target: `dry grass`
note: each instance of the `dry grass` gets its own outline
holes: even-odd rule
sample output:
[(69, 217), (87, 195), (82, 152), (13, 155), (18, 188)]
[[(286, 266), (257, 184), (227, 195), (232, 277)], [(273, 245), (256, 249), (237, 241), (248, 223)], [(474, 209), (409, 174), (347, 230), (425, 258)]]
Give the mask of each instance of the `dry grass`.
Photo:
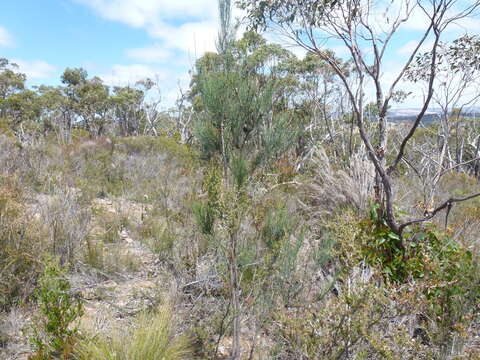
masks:
[(307, 187), (310, 199), (315, 207), (318, 216), (327, 215), (342, 208), (348, 207), (352, 207), (359, 210), (365, 210), (371, 197), (374, 184), (374, 170), (373, 165), (369, 162), (364, 153), (355, 154), (350, 161), (350, 166), (346, 169), (340, 169), (335, 167), (330, 161), (324, 150), (318, 147), (313, 159), (315, 169), (315, 173), (314, 182)]
[(168, 305), (163, 305), (154, 312), (148, 313), (143, 313), (137, 317), (129, 329), (126, 330), (120, 329), (115, 330), (112, 334), (99, 335), (93, 339), (82, 341), (79, 347), (78, 354), (78, 360), (180, 360), (189, 358), (190, 352), (188, 339), (180, 335), (175, 335), (175, 327), (172, 307)]
[(42, 256), (45, 252), (45, 227), (33, 215), (25, 205), (26, 200), (20, 186), (13, 181), (0, 179), (0, 308), (7, 307), (14, 302), (23, 302), (31, 295), (36, 279), (42, 269)]

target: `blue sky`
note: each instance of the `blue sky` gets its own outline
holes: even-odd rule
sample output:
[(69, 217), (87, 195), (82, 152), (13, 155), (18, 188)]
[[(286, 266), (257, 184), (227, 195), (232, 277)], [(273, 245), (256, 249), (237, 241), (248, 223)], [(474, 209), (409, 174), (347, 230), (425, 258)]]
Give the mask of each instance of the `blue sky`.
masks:
[[(214, 50), (217, 30), (217, 0), (20, 0), (3, 1), (0, 16), (0, 55), (18, 63), (29, 79), (29, 84), (59, 84), (60, 75), (66, 67), (84, 67), (90, 74), (100, 76), (110, 85), (124, 85), (146, 77), (158, 77), (165, 106), (172, 105), (178, 93), (178, 86), (187, 87), (189, 78), (188, 73), (197, 57), (201, 56), (205, 51)], [(394, 47), (387, 57), (387, 70), (384, 76), (386, 80), (391, 79), (419, 35), (426, 20), (416, 15), (395, 39)], [(453, 38), (468, 29), (479, 29), (478, 22), (472, 21), (448, 33), (447, 37)], [(341, 56), (345, 50), (332, 44)], [(290, 49), (301, 55), (299, 49)]]
[(60, 75), (66, 67), (85, 67), (91, 76), (98, 75), (111, 85), (131, 83), (148, 76), (158, 77), (166, 104), (171, 104), (175, 99), (179, 83), (184, 87), (188, 82), (188, 72), (197, 57), (207, 50), (214, 50), (214, 37), (216, 33), (216, 6), (214, 1), (206, 0), (183, 0), (183, 4), (173, 5), (171, 1), (159, 0), (146, 1), (48, 0), (3, 1), (0, 16), (0, 56), (13, 60), (20, 65), (21, 70), (27, 74), (30, 85), (43, 84), (59, 84)]

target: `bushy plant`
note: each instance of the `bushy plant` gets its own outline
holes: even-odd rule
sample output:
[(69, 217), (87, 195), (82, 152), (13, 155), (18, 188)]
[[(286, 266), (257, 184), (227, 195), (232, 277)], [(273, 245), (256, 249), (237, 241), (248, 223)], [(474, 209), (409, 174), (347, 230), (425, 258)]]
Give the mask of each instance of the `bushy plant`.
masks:
[(41, 213), (43, 222), (47, 225), (51, 242), (51, 253), (59, 258), (62, 265), (67, 264), (71, 266), (74, 265), (76, 255), (84, 242), (88, 232), (88, 227), (90, 219), (90, 211), (80, 203), (75, 193), (67, 189), (56, 189), (53, 197), (41, 204)]
[(65, 273), (56, 263), (49, 263), (46, 266), (43, 274), (39, 281), (38, 287), (35, 293), (35, 297), (38, 303), (40, 314), (36, 319), (31, 340), (36, 352), (31, 358), (35, 360), (48, 360), (54, 357), (60, 357), (63, 359), (70, 359), (78, 336), (78, 331), (75, 326), (75, 322), (83, 313), (83, 309), (81, 300), (72, 296), (70, 283), (64, 277)]
[[(404, 234), (405, 248), (401, 247), (400, 238), (381, 222), (373, 221), (373, 215), (371, 219), (355, 221), (347, 227), (348, 231), (345, 238), (339, 237), (340, 256), (348, 261), (342, 272), (350, 272), (361, 266), (368, 266), (372, 272), (382, 274), (382, 280), (392, 288), (398, 289), (409, 284), (411, 290), (424, 299), (424, 306), (418, 311), (424, 317), (430, 320), (423, 330), (438, 354), (452, 355), (461, 351), (461, 341), (455, 340), (459, 338), (463, 328), (470, 325), (480, 299), (479, 265), (478, 260), (470, 250), (445, 234), (436, 230), (434, 224), (427, 224), (420, 227), (414, 227)], [(342, 229), (341, 220), (337, 226)]]
[(411, 336), (408, 326), (400, 321), (402, 317), (407, 316), (413, 308), (420, 309), (423, 303), (416, 293), (406, 289), (395, 289), (369, 282), (364, 282), (359, 279), (349, 278), (337, 295), (329, 294), (318, 301), (296, 310), (280, 310), (276, 312), (274, 335), (278, 340), (272, 350), (272, 354), (275, 358), (299, 360), (360, 359), (407, 359), (411, 360), (422, 359), (434, 359), (435, 351), (427, 344)]
[(214, 230), (215, 220), (223, 214), (221, 199), (221, 191), (222, 181), (220, 171), (213, 162), (207, 170), (204, 177), (202, 187), (207, 197), (205, 201), (194, 203), (192, 209), (198, 226), (203, 235), (213, 235)]
[(164, 256), (170, 255), (176, 241), (176, 237), (171, 228), (167, 224), (163, 218), (152, 215), (148, 215), (140, 227), (139, 235), (141, 236), (141, 240), (155, 253)]
[(186, 144), (182, 144), (173, 138), (165, 136), (154, 137), (142, 136), (131, 137), (121, 138), (117, 140), (119, 151), (131, 154), (137, 154), (142, 153), (146, 154), (161, 153), (165, 153), (173, 158), (181, 159), (193, 164), (195, 159), (197, 156), (192, 148)]
[(207, 203), (198, 202), (193, 204), (192, 209), (195, 216), (196, 222), (202, 234), (207, 235), (212, 235), (214, 230), (215, 214), (215, 210)]

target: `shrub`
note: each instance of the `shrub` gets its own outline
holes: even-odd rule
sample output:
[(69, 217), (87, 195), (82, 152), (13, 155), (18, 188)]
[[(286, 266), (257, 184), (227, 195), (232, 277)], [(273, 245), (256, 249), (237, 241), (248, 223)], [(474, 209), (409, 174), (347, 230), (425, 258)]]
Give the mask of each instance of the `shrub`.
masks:
[(278, 310), (275, 315), (274, 337), (278, 340), (272, 352), (274, 357), (287, 360), (372, 359), (414, 359), (434, 359), (434, 351), (431, 347), (410, 335), (410, 330), (405, 322), (400, 320), (413, 311), (418, 311), (422, 303), (417, 293), (407, 289), (396, 289), (377, 284), (358, 281), (352, 282), (353, 277), (345, 280), (346, 286), (341, 288), (337, 296), (329, 295), (316, 302), (298, 310)]
[(73, 298), (70, 292), (70, 284), (67, 280), (63, 278), (64, 273), (58, 265), (51, 263), (47, 265), (43, 274), (39, 281), (39, 285), (35, 295), (39, 305), (40, 315), (35, 321), (34, 335), (30, 339), (35, 348), (36, 352), (31, 358), (37, 360), (48, 360), (55, 356), (60, 356), (64, 359), (70, 359), (78, 334), (77, 328), (73, 326), (78, 317), (82, 316), (83, 312), (81, 301), (77, 298)]
[(14, 180), (4, 181), (0, 177), (0, 309), (7, 309), (15, 302), (24, 302), (30, 296), (37, 278), (43, 267), (40, 261), (45, 247), (45, 231), (41, 225), (30, 213), (25, 205), (25, 198), (22, 190)]
[(121, 149), (123, 148), (127, 153), (156, 153), (163, 152), (175, 158), (192, 161), (196, 158), (196, 155), (188, 145), (182, 144), (169, 137), (163, 136), (157, 137), (138, 136), (134, 137), (119, 138), (117, 142)]
[(204, 204), (205, 203), (196, 202), (198, 203), (194, 203), (192, 209), (195, 216), (196, 222), (199, 227), (202, 234), (207, 235), (212, 235), (214, 230), (215, 215), (215, 211), (208, 203)]
[(66, 264), (70, 265), (74, 265), (75, 256), (83, 243), (88, 233), (88, 228), (90, 217), (89, 211), (78, 202), (77, 197), (71, 190), (61, 191), (57, 190), (53, 198), (46, 201), (41, 206), (42, 217), (43, 221), (47, 226), (50, 234), (51, 244), (51, 253), (59, 258), (62, 265)]
[[(478, 260), (470, 250), (448, 236), (436, 230), (432, 223), (410, 229), (404, 236), (406, 248), (400, 247), (400, 239), (385, 224), (368, 219), (354, 222), (345, 228), (349, 229), (345, 237), (339, 239), (340, 250), (339, 257), (348, 259), (348, 265), (342, 272), (350, 272), (365, 265), (376, 273), (381, 274), (385, 283), (396, 289), (408, 285), (411, 290), (426, 300), (423, 310), (418, 310), (429, 322), (425, 327), (426, 336), (439, 354), (454, 355), (461, 350), (461, 341), (455, 340), (459, 338), (463, 329), (470, 325), (480, 299), (480, 274)], [(341, 229), (346, 226), (339, 221), (337, 227)]]
[(192, 209), (197, 223), (203, 235), (213, 235), (215, 222), (216, 218), (222, 215), (223, 211), (223, 205), (220, 196), (222, 189), (221, 178), (221, 174), (218, 166), (212, 165), (206, 172), (203, 181), (202, 187), (207, 196), (206, 201), (194, 203)]
[(140, 228), (140, 232), (141, 240), (149, 247), (151, 251), (157, 254), (161, 254), (164, 256), (171, 253), (176, 240), (176, 236), (164, 220), (160, 217), (149, 215), (144, 221)]

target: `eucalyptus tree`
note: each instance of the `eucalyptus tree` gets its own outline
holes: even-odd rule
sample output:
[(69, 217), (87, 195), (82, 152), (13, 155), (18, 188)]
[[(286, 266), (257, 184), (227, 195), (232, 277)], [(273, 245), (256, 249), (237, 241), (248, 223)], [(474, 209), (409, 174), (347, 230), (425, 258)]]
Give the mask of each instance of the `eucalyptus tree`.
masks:
[[(295, 57), (289, 57), (278, 66), (283, 72), (284, 81), (286, 85), (285, 93), (288, 100), (288, 105), (300, 118), (304, 130), (304, 134), (310, 144), (328, 144), (333, 154), (337, 159), (346, 158), (353, 149), (353, 132), (349, 130), (353, 125), (345, 121), (349, 110), (349, 101), (344, 92), (340, 79), (327, 63), (312, 52), (307, 52), (303, 59)], [(348, 74), (349, 62), (337, 57), (336, 61)], [(335, 57), (333, 51), (331, 56)]]
[(8, 59), (4, 58), (0, 58), (0, 99), (5, 100), (9, 96), (25, 89), (26, 75), (18, 71), (18, 65), (14, 63), (11, 63)]
[(10, 125), (13, 130), (19, 128), (23, 134), (23, 128), (22, 124), (26, 122), (36, 122), (38, 119), (41, 112), (41, 105), (37, 93), (31, 90), (25, 90), (11, 95), (4, 102), (8, 117), (10, 121)]
[(80, 68), (73, 69), (67, 68), (64, 72), (61, 78), (65, 86), (64, 91), (69, 103), (70, 117), (70, 121), (80, 122), (92, 136), (102, 135), (105, 131), (106, 125), (111, 118), (110, 114), (111, 106), (110, 90), (99, 77), (88, 78), (87, 70)]
[[(259, 0), (238, 0), (239, 4), (246, 12), (252, 26), (256, 29), (274, 29), (294, 43), (314, 53), (326, 62), (340, 78), (349, 97), (357, 130), (368, 152), (369, 158), (375, 167), (376, 173), (375, 200), (379, 205), (378, 217), (383, 218), (393, 232), (401, 236), (407, 226), (428, 220), (441, 210), (458, 201), (465, 200), (452, 198), (436, 207), (423, 218), (403, 222), (399, 221), (394, 211), (395, 196), (393, 185), (393, 178), (400, 162), (403, 160), (409, 143), (431, 103), (437, 74), (439, 55), (439, 46), (445, 31), (462, 19), (475, 13), (480, 7), (480, 1), (442, 0), (411, 0), (389, 1), (351, 0), (331, 0), (321, 1), (311, 0), (295, 2), (284, 0), (263, 1)], [(428, 47), (431, 55), (428, 67), (426, 95), (413, 124), (400, 142), (398, 149), (391, 150), (388, 146), (387, 111), (390, 104), (394, 101), (401, 84), (406, 78), (407, 72), (422, 47)], [(392, 49), (394, 39), (411, 18), (413, 14), (422, 16), (426, 19), (424, 28), (413, 49), (393, 78), (392, 82), (386, 84), (382, 76), (386, 69), (385, 57)], [(355, 74), (355, 81), (351, 81), (325, 47), (333, 39), (341, 43), (348, 51), (352, 59), (352, 69)], [(377, 126), (374, 134), (367, 132), (364, 110), (367, 100), (368, 88), (374, 88), (373, 100), (379, 110), (376, 122)], [(405, 246), (403, 239), (400, 247)], [(387, 155), (390, 160), (387, 164)]]
[[(6, 120), (8, 123), (12, 121), (12, 112), (17, 113), (19, 112), (12, 109), (11, 106), (17, 107), (22, 100), (17, 95), (25, 90), (26, 75), (18, 71), (18, 65), (9, 61), (8, 59), (0, 58), (0, 119)], [(12, 95), (15, 98), (11, 99)]]
[[(451, 42), (440, 42), (438, 46), (437, 74), (434, 82), (432, 100), (433, 105), (440, 110), (438, 116), (438, 124), (429, 128), (432, 132), (436, 130), (429, 148), (421, 150), (422, 162), (413, 173), (422, 174), (422, 179), (425, 189), (425, 204), (432, 209), (437, 186), (443, 176), (452, 171), (468, 171), (476, 166), (480, 158), (479, 146), (480, 134), (475, 129), (475, 121), (468, 115), (472, 110), (472, 106), (476, 105), (480, 97), (480, 92), (478, 88), (480, 84), (480, 39), (476, 36), (464, 35)], [(427, 52), (418, 55), (415, 61), (409, 68), (407, 74), (409, 79), (424, 88), (428, 86), (428, 76), (432, 53)]]
[(120, 134), (123, 136), (140, 135), (142, 127), (146, 126), (145, 121), (145, 114), (143, 108), (142, 108), (145, 96), (144, 89), (127, 86), (123, 87), (118, 86), (113, 88), (113, 93), (111, 97), (111, 103), (113, 107), (114, 117), (114, 123), (118, 126)]

